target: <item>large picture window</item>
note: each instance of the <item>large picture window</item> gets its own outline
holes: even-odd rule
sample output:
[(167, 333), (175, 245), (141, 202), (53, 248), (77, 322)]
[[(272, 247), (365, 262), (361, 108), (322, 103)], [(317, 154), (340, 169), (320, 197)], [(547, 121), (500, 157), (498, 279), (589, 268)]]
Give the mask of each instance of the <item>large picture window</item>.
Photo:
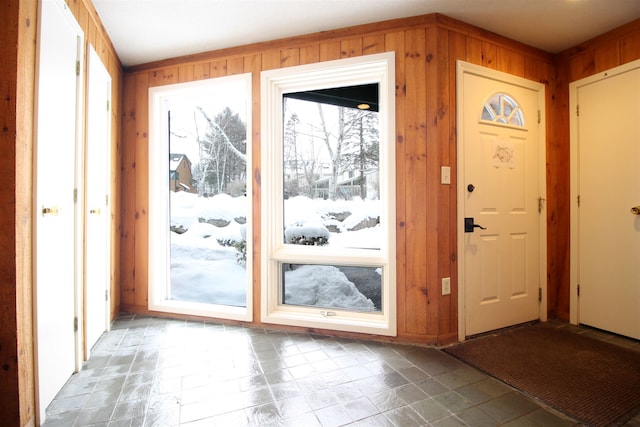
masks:
[(251, 275), (251, 166), (250, 155), (251, 79), (249, 74), (150, 88), (149, 180), (149, 309), (160, 311), (242, 320), (252, 320)]
[(395, 256), (394, 81), (394, 53), (387, 53), (262, 72), (262, 79), (262, 286), (262, 322), (388, 335), (396, 335)]

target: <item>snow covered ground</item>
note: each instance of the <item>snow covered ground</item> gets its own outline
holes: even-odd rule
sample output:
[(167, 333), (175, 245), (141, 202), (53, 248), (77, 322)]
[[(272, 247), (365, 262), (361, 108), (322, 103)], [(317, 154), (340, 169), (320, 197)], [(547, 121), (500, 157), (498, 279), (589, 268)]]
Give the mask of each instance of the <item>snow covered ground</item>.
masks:
[[(244, 196), (235, 198), (224, 194), (206, 198), (185, 192), (171, 193), (171, 225), (173, 229), (187, 229), (184, 233), (171, 232), (171, 297), (175, 300), (237, 306), (245, 306), (247, 279), (245, 266), (237, 261), (238, 251), (234, 246), (223, 245), (219, 243), (245, 240), (244, 217), (249, 204)], [(330, 233), (329, 246), (340, 247), (379, 248), (379, 226), (369, 227), (354, 231), (348, 231), (367, 218), (379, 218), (379, 201), (336, 201), (314, 200), (303, 197), (295, 197), (285, 201), (285, 221), (287, 225), (300, 227), (308, 235), (312, 235), (324, 226), (331, 225), (337, 230)], [(291, 304), (370, 311), (377, 309), (372, 301), (360, 292), (341, 270), (333, 266), (313, 265), (302, 265), (285, 272), (285, 301)], [(352, 212), (344, 221), (326, 220), (328, 213)]]

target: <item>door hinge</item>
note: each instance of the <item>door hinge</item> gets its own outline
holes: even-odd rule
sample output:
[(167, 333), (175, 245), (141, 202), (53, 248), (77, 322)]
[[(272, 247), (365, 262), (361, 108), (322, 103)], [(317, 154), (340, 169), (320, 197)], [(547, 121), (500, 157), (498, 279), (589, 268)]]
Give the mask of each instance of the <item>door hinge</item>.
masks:
[(78, 317), (76, 317), (78, 316), (74, 317), (74, 322), (73, 324), (74, 332), (77, 332), (78, 330)]
[(105, 197), (105, 206), (108, 206), (109, 204), (109, 197), (107, 194)]
[(579, 105), (577, 105), (576, 108), (576, 114), (579, 118), (580, 114), (579, 109)]
[(73, 202), (76, 203), (77, 203), (78, 195), (78, 191), (79, 190), (75, 189), (73, 191)]
[(76, 62), (75, 73), (76, 71), (76, 76), (79, 76), (80, 74), (80, 62), (78, 59)]
[(577, 206), (580, 207), (581, 200), (580, 199), (580, 195), (577, 195), (577, 200), (576, 200), (577, 202)]
[(541, 122), (541, 112), (539, 109), (537, 113), (538, 115), (538, 124), (542, 123)]
[(109, 298), (109, 290), (105, 290), (105, 301), (108, 302)]
[(542, 300), (542, 288), (539, 288), (539, 292), (538, 299), (540, 303)]
[(110, 103), (108, 99), (106, 102), (106, 107), (107, 111), (110, 111)]
[(544, 207), (544, 203), (546, 200), (545, 198), (539, 197), (538, 200), (538, 212), (541, 213)]
[(578, 284), (577, 287), (577, 295), (579, 298), (580, 294), (580, 284)]

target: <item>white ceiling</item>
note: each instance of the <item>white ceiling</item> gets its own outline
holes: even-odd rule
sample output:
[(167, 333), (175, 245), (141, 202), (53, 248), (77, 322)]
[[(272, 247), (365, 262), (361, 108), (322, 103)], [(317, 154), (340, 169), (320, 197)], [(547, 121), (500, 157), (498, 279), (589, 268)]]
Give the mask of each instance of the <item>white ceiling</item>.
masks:
[(561, 51), (640, 17), (640, 0), (92, 0), (124, 66), (129, 66), (196, 53), (363, 24), (437, 12), (552, 53)]

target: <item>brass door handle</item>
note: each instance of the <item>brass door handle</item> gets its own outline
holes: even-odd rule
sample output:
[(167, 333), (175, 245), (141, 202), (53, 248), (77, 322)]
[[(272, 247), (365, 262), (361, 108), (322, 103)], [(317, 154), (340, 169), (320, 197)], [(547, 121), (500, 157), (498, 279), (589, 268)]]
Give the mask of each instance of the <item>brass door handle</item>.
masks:
[(42, 209), (42, 216), (50, 215), (53, 216), (58, 216), (59, 212), (59, 208), (57, 206), (47, 207), (43, 206)]
[(100, 215), (100, 208), (96, 208), (94, 209), (90, 209), (89, 212), (90, 215)]
[(640, 204), (639, 206), (635, 206), (631, 208), (631, 213), (635, 215), (640, 215)]

